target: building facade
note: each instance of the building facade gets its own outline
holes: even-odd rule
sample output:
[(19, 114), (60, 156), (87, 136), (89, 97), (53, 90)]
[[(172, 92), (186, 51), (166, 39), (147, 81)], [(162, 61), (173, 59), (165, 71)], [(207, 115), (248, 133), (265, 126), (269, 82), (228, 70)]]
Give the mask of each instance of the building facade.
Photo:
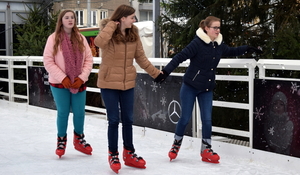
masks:
[(21, 24), (24, 22), (22, 20), (18, 15), (26, 16), (28, 12), (27, 6), (25, 4), (29, 5), (36, 3), (41, 3), (41, 0), (3, 0), (1, 1), (0, 2), (0, 55), (13, 55), (13, 47), (12, 42), (16, 39), (16, 35), (14, 29), (14, 25)]
[[(54, 11), (58, 11), (66, 9), (71, 9), (75, 11), (78, 18), (78, 24), (77, 22), (78, 27), (98, 27), (99, 21), (105, 18), (109, 18), (117, 7), (122, 4), (130, 5), (136, 9), (136, 14), (138, 21), (151, 21), (153, 16), (152, 9), (153, 9), (152, 0), (148, 0), (143, 3), (138, 2), (138, 0), (101, 0), (97, 1), (93, 0), (58, 0), (54, 2), (53, 9)], [(90, 21), (88, 21), (89, 15), (90, 17)]]
[[(28, 6), (35, 4), (42, 4), (49, 5), (49, 9), (46, 10), (47, 13), (56, 12), (66, 9), (70, 9), (74, 10), (78, 18), (77, 26), (81, 28), (92, 27), (98, 27), (99, 21), (105, 18), (109, 18), (117, 7), (122, 4), (130, 5), (136, 9), (136, 14), (138, 21), (152, 21), (152, 0), (148, 0), (143, 3), (138, 2), (138, 0), (2, 0), (0, 3), (0, 55), (13, 56), (13, 44), (16, 39), (16, 34), (14, 29), (14, 25), (23, 24), (24, 22), (18, 15), (25, 17), (28, 13)], [(88, 15), (90, 17), (88, 20)]]
[[(102, 0), (97, 1), (93, 0), (62, 0), (54, 3), (53, 10), (56, 11), (60, 11), (65, 9), (69, 9), (74, 10), (76, 14), (78, 19), (77, 24), (78, 27), (98, 27), (98, 25), (99, 21), (110, 16), (119, 5), (123, 4), (130, 5), (130, 2), (127, 0)], [(90, 21), (88, 21), (88, 16), (90, 16)]]

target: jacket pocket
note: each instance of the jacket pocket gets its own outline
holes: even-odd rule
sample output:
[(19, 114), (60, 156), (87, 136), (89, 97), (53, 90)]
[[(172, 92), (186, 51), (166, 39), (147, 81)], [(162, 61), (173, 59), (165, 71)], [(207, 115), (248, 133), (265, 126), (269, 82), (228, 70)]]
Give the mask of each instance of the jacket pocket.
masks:
[(111, 68), (107, 68), (104, 73), (104, 80), (107, 81), (109, 79), (110, 75)]
[(120, 82), (124, 81), (124, 69), (120, 67), (109, 67), (105, 70), (104, 75), (104, 77), (103, 77), (106, 82)]
[(199, 69), (193, 78), (192, 81), (194, 81), (199, 74), (200, 72), (200, 71)]

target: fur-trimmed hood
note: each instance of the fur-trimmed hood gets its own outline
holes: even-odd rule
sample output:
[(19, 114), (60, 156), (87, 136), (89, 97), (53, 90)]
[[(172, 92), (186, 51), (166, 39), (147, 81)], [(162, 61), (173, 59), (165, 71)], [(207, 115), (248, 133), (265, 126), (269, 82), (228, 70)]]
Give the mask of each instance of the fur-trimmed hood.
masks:
[(102, 20), (99, 22), (99, 30), (102, 30), (110, 20), (110, 19), (107, 18)]
[[(211, 41), (212, 43), (212, 41), (209, 36), (205, 33), (201, 27), (196, 31), (196, 35), (207, 44), (209, 44)], [(220, 32), (218, 36), (215, 40), (218, 44), (219, 46), (222, 42), (223, 38), (221, 33)]]

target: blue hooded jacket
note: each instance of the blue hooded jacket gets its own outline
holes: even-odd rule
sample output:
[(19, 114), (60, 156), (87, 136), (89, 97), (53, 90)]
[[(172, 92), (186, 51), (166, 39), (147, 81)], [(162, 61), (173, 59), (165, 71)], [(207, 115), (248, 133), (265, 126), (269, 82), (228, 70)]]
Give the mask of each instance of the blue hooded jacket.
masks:
[(236, 47), (230, 47), (223, 43), (223, 39), (221, 34), (219, 34), (215, 41), (211, 41), (210, 37), (200, 28), (196, 31), (196, 35), (194, 38), (180, 53), (176, 54), (163, 70), (169, 74), (181, 63), (190, 58), (190, 63), (183, 78), (183, 82), (201, 91), (212, 91), (215, 87), (215, 75), (216, 69), (220, 60), (222, 56), (238, 56), (244, 54), (247, 50), (248, 46), (247, 45)]

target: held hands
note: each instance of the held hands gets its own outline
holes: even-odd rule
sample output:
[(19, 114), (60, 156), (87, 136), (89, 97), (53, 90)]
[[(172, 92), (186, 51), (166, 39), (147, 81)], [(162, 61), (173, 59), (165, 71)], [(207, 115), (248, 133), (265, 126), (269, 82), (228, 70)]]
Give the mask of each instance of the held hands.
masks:
[(154, 79), (154, 82), (158, 83), (162, 83), (168, 76), (169, 74), (164, 70), (162, 70), (160, 74)]
[(252, 46), (248, 46), (247, 51), (246, 49), (247, 53), (251, 53), (255, 52), (257, 54), (262, 54), (263, 52), (263, 51), (257, 48)]
[[(263, 51), (257, 48), (252, 46), (248, 46), (247, 50), (245, 51), (250, 54), (252, 54), (253, 58), (254, 56), (256, 58), (254, 58), (257, 62), (258, 61), (260, 56), (259, 55), (263, 53)], [(253, 54), (251, 53), (255, 53), (257, 54)]]
[(78, 77), (77, 76), (74, 80), (74, 82), (71, 86), (71, 88), (77, 89), (81, 87), (81, 86), (84, 82)]
[(69, 78), (70, 77), (65, 77), (62, 81), (62, 85), (65, 86), (63, 87), (67, 89), (71, 87), (71, 82)]

